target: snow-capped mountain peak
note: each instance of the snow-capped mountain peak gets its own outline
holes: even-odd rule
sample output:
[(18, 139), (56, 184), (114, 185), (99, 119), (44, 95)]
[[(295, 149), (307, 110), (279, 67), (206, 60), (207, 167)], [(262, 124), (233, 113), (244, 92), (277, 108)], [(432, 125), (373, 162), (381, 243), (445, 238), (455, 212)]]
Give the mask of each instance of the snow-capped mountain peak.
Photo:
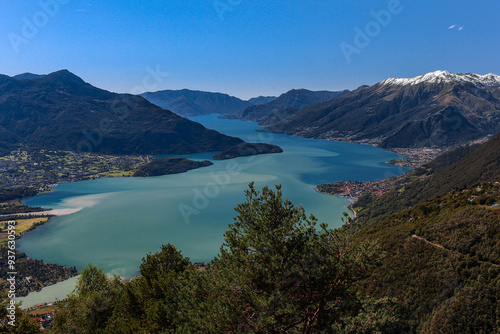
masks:
[(382, 85), (400, 86), (411, 85), (416, 85), (422, 83), (443, 83), (441, 84), (450, 83), (464, 83), (468, 82), (480, 87), (500, 87), (500, 76), (492, 73), (481, 75), (471, 73), (461, 74), (463, 73), (453, 74), (448, 71), (434, 71), (436, 72), (431, 72), (424, 75), (411, 78), (390, 78), (385, 80), (380, 83)]

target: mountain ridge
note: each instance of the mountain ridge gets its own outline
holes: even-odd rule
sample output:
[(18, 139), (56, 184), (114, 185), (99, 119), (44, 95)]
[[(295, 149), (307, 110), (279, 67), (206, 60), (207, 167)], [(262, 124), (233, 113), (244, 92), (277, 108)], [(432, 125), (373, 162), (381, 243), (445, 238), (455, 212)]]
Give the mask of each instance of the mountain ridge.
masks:
[(27, 72), (25, 73), (19, 74), (15, 76), (11, 77), (18, 80), (31, 80), (38, 79), (45, 76), (46, 75), (40, 75)]
[(239, 112), (247, 107), (252, 105), (252, 103), (227, 94), (208, 92), (196, 90), (183, 89), (181, 90), (165, 90), (154, 92), (147, 92), (140, 95), (152, 103), (169, 110), (181, 116), (196, 116), (208, 114), (233, 114)]
[(253, 105), (265, 104), (270, 102), (276, 99), (278, 97), (274, 96), (260, 96), (252, 98), (251, 98), (247, 101)]
[(93, 86), (65, 69), (31, 80), (19, 80), (6, 76), (0, 76), (0, 153), (5, 154), (21, 145), (33, 149), (50, 149), (117, 154), (132, 154), (189, 153), (207, 151), (220, 151), (243, 142), (241, 139), (223, 135), (152, 104), (142, 97), (129, 94), (117, 94)]
[(439, 70), (411, 78), (389, 78), (379, 83), (382, 85), (414, 85), (425, 82), (430, 83), (441, 83), (454, 82), (458, 83), (462, 82), (470, 82), (480, 86), (500, 86), (500, 76), (492, 73), (481, 75), (470, 73), (462, 73), (452, 74), (451, 72)]
[(340, 96), (348, 92), (347, 90), (337, 92), (327, 91), (312, 91), (305, 89), (292, 89), (273, 100), (264, 104), (252, 106), (235, 115), (228, 116), (227, 118), (231, 118), (242, 119), (248, 121), (255, 121), (262, 125), (271, 124), (275, 122), (289, 117), (302, 108), (316, 103), (326, 101)]
[[(405, 81), (396, 81), (388, 79), (371, 86), (364, 86), (332, 100), (305, 107), (298, 111), (292, 116), (267, 125), (268, 131), (304, 137), (366, 143), (376, 145), (383, 148), (432, 147), (448, 147), (496, 133), (500, 131), (500, 87), (496, 85), (496, 80), (479, 80), (477, 75), (453, 76), (459, 78), (472, 77), (478, 79), (472, 82), (461, 80), (441, 80), (448, 72), (437, 74), (433, 73)], [(494, 77), (486, 75), (489, 79)]]

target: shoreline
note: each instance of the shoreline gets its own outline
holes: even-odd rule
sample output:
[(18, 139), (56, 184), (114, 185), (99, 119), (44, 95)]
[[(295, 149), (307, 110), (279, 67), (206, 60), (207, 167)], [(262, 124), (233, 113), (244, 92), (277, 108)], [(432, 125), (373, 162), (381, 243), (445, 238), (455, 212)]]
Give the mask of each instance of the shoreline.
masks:
[[(56, 263), (47, 263), (42, 259), (36, 259), (32, 258), (25, 253), (19, 250), (19, 245), (16, 243), (21, 240), (26, 233), (33, 231), (39, 226), (44, 225), (51, 222), (52, 217), (68, 215), (80, 211), (84, 207), (76, 208), (54, 209), (49, 209), (42, 211), (34, 211), (0, 215), (0, 220), (12, 220), (16, 222), (16, 226), (22, 224), (26, 221), (33, 221), (27, 230), (24, 225), (20, 232), (15, 239), (16, 242), (15, 255), (19, 268), (15, 267), (20, 272), (18, 277), (21, 279), (19, 290), (23, 292), (15, 297), (16, 301), (23, 301), (31, 294), (39, 295), (42, 290), (73, 279), (80, 274), (76, 268)], [(34, 220), (41, 219), (45, 221), (36, 221)]]
[[(17, 221), (22, 219), (26, 219), (44, 217), (48, 217), (47, 221), (42, 224), (34, 225), (30, 231), (35, 230), (38, 226), (50, 223), (52, 217), (63, 216), (73, 214), (82, 210), (86, 207), (83, 206), (74, 208), (54, 209), (50, 208), (40, 212), (41, 208), (37, 208), (37, 211), (26, 212), (0, 215), (0, 219), (9, 219)], [(20, 203), (27, 198), (31, 198), (42, 194), (55, 192), (54, 188), (63, 183), (73, 183), (87, 181), (95, 181), (100, 179), (117, 178), (126, 178), (131, 177), (142, 178), (138, 176), (126, 175), (116, 175), (96, 174), (98, 175), (86, 176), (81, 178), (77, 178), (69, 180), (61, 180), (57, 183), (53, 183), (45, 186), (38, 192), (32, 196), (23, 197), (18, 199)], [(72, 276), (67, 277), (61, 276), (57, 276), (55, 280), (48, 282), (42, 286), (39, 290), (29, 291), (27, 295), (17, 297), (20, 301), (24, 301), (29, 296), (35, 296), (32, 298), (37, 298), (44, 295), (43, 291), (48, 288), (51, 290), (56, 289), (60, 286), (64, 287), (73, 281), (80, 274), (78, 271)], [(45, 304), (55, 302), (55, 300), (49, 302), (45, 301), (41, 303), (38, 302), (35, 304), (22, 307), (26, 309), (36, 308), (44, 305)], [(29, 258), (27, 254), (18, 251), (16, 246), (16, 252)], [(67, 266), (54, 263), (49, 264), (67, 268)], [(178, 173), (166, 173), (157, 176), (169, 175)], [(24, 235), (25, 233), (16, 238), (16, 240), (20, 240)], [(197, 168), (192, 168), (181, 172), (184, 173)], [(72, 290), (68, 290), (64, 293), (65, 297)], [(58, 296), (56, 300), (62, 300)], [(132, 280), (138, 277), (134, 277), (129, 280)], [(45, 262), (41, 258), (39, 261)], [(21, 275), (20, 277), (24, 279)]]
[(348, 206), (348, 208), (353, 214), (354, 215), (354, 219), (357, 219), (357, 213), (353, 207), (353, 206), (356, 202), (357, 200), (353, 202)]
[[(16, 215), (15, 217), (20, 217), (32, 215), (55, 216), (60, 216), (72, 214), (78, 212), (84, 208), (74, 208), (72, 209), (52, 209), (42, 212), (38, 211)], [(127, 175), (103, 175), (101, 174), (97, 177), (93, 177), (89, 178), (87, 177), (79, 179), (75, 179), (65, 180), (58, 183), (69, 183), (85, 181), (101, 179), (102, 178), (116, 178), (131, 177)], [(347, 207), (350, 212), (351, 212), (355, 220), (357, 217), (357, 213), (352, 206), (356, 202), (358, 198), (353, 196), (338, 196), (347, 198), (351, 203)], [(373, 146), (379, 148), (375, 145), (373, 145), (366, 143), (356, 143), (356, 144)], [(323, 191), (319, 191), (317, 187), (315, 187), (315, 190), (321, 193), (327, 193)], [(48, 192), (55, 191), (51, 186)], [(350, 143), (347, 141), (339, 141), (341, 142)], [(34, 196), (39, 195), (44, 192), (41, 192)], [(43, 287), (45, 288), (49, 286)], [(51, 185), (54, 186), (54, 184)]]
[[(348, 210), (352, 212), (355, 220), (357, 217), (357, 213), (354, 209), (353, 206), (358, 200), (358, 198), (356, 197), (352, 197), (339, 194), (334, 194), (322, 191), (321, 192), (318, 188), (319, 185), (314, 188), (318, 193), (334, 196), (341, 198), (344, 198), (350, 201), (350, 204), (347, 206)], [(343, 182), (345, 181), (340, 181)]]
[(0, 215), (0, 218), (13, 217), (21, 217), (28, 218), (33, 216), (38, 217), (42, 216), (47, 217), (58, 216), (62, 216), (72, 214), (77, 212), (83, 209), (83, 207), (79, 208), (57, 209), (49, 209), (45, 211), (27, 212), (25, 213), (7, 214)]
[[(73, 290), (76, 285), (76, 282), (80, 274), (78, 273), (77, 275), (70, 277), (66, 279), (47, 286), (38, 291), (30, 292), (27, 296), (21, 297), (16, 297), (16, 301), (17, 300), (22, 302), (21, 308), (25, 310), (33, 310), (38, 308), (43, 307), (48, 304), (54, 304), (59, 301), (66, 299), (68, 294)], [(44, 296), (44, 295), (50, 292), (56, 297), (48, 298)], [(28, 303), (25, 302), (32, 298), (32, 301)], [(53, 299), (54, 300), (46, 301), (49, 299)]]

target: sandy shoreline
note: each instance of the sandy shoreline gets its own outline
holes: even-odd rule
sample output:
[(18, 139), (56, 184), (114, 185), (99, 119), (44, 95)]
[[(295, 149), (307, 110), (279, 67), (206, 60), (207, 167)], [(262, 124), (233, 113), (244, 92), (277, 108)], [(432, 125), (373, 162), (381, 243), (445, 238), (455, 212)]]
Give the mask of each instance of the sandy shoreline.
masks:
[(40, 216), (60, 216), (72, 214), (77, 212), (83, 209), (84, 208), (72, 208), (68, 209), (56, 209), (45, 211), (34, 212), (22, 213), (12, 214), (0, 215), (0, 217), (14, 216), (19, 217)]

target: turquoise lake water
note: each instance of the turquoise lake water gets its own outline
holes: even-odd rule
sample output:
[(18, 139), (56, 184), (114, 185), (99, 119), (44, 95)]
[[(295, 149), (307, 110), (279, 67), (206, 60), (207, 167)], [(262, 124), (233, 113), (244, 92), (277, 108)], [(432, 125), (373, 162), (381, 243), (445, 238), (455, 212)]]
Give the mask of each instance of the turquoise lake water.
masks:
[[(333, 227), (341, 226), (340, 218), (343, 211), (347, 211), (349, 200), (315, 192), (315, 186), (322, 183), (346, 180), (378, 180), (403, 173), (408, 170), (385, 163), (398, 155), (371, 146), (292, 137), (283, 135), (255, 132), (258, 127), (255, 123), (220, 119), (213, 115), (190, 118), (208, 127), (250, 142), (265, 142), (278, 145), (284, 149), (284, 153), (239, 158), (225, 161), (213, 161), (214, 165), (180, 174), (149, 178), (119, 178), (61, 184), (52, 192), (24, 200), (27, 205), (58, 209), (67, 208), (83, 208), (78, 212), (65, 216), (55, 217), (48, 223), (25, 235), (19, 240), (20, 250), (29, 256), (49, 262), (72, 266), (81, 269), (91, 262), (111, 274), (118, 274), (126, 279), (137, 275), (142, 258), (149, 252), (157, 252), (162, 244), (171, 243), (194, 261), (209, 261), (218, 253), (225, 231), (235, 215), (234, 207), (244, 200), (244, 191), (252, 180), (258, 188), (268, 185), (282, 184), (284, 195), (290, 198), (294, 204), (302, 204), (307, 212)], [(192, 159), (210, 159), (213, 153), (183, 155)]]

